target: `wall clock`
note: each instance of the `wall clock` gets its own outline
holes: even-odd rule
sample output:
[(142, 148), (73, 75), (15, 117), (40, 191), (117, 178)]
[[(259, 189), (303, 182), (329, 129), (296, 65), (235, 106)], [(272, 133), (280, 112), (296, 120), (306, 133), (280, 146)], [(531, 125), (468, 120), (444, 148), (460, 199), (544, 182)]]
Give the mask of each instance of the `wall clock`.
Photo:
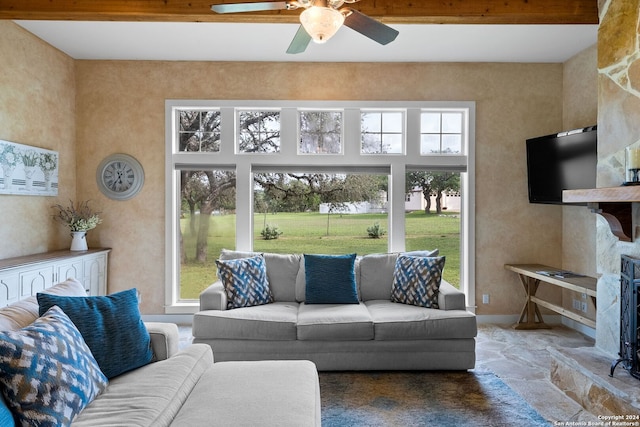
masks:
[(101, 162), (96, 173), (97, 184), (102, 193), (111, 199), (120, 200), (127, 200), (135, 196), (142, 188), (144, 181), (144, 172), (140, 163), (134, 158), (126, 154), (119, 153), (110, 155)]

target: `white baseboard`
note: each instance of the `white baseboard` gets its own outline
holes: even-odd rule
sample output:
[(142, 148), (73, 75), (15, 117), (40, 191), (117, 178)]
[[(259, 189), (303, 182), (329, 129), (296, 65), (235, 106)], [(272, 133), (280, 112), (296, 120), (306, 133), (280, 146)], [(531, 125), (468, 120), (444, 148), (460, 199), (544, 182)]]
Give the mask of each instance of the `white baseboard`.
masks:
[(174, 323), (181, 325), (191, 325), (193, 320), (193, 314), (160, 314), (158, 315), (141, 315), (143, 321), (148, 322)]
[(596, 330), (592, 328), (568, 318), (562, 316), (562, 324), (583, 334), (595, 340)]
[[(478, 324), (511, 324), (515, 325), (518, 321), (520, 316), (518, 315), (477, 315), (476, 318)], [(552, 324), (563, 324), (561, 315), (544, 315), (544, 319), (545, 323)]]

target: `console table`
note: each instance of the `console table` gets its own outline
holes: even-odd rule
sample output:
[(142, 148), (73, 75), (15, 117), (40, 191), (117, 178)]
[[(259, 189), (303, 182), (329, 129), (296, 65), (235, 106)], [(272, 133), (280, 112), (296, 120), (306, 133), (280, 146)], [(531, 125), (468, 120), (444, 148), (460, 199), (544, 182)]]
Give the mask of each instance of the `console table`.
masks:
[(17, 301), (28, 297), (68, 278), (75, 278), (81, 282), (89, 295), (105, 295), (107, 290), (107, 265), (110, 248), (99, 248), (83, 251), (77, 251), (61, 250), (0, 260), (0, 308)]
[[(540, 312), (539, 305), (595, 329), (596, 322), (562, 307), (544, 300), (535, 295), (541, 281), (556, 286), (588, 295), (596, 306), (596, 287), (597, 279), (593, 277), (573, 275), (559, 269), (539, 264), (505, 264), (505, 269), (516, 272), (518, 275), (527, 295), (527, 299), (522, 310), (519, 321), (513, 328), (518, 329), (536, 329), (551, 328), (544, 321)], [(539, 272), (549, 272), (548, 275)]]

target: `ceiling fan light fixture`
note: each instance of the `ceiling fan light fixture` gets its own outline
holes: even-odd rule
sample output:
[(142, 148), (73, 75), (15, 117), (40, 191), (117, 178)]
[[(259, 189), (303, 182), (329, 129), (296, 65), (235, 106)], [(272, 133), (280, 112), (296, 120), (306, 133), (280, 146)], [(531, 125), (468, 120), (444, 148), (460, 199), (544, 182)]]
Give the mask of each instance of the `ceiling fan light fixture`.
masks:
[(305, 30), (311, 37), (313, 41), (320, 44), (324, 43), (334, 35), (342, 25), (345, 19), (344, 15), (337, 10), (329, 7), (315, 6), (311, 6), (303, 11), (300, 16), (301, 23)]

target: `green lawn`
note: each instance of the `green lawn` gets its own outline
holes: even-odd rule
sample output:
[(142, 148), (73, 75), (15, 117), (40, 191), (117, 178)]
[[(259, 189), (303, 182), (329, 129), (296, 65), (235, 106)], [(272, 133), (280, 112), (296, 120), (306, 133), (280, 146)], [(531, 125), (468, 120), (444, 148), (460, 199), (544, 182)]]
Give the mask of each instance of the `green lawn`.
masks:
[[(278, 213), (276, 214), (256, 214), (254, 218), (254, 250), (260, 252), (289, 253), (313, 253), (334, 254), (355, 253), (362, 255), (373, 253), (387, 252), (387, 234), (380, 239), (369, 238), (366, 229), (378, 221), (384, 230), (388, 230), (387, 223), (387, 216), (383, 214), (358, 214), (346, 215), (334, 214), (330, 216), (327, 236), (327, 215), (318, 213)], [(455, 286), (459, 288), (460, 276), (460, 220), (457, 215), (447, 214), (439, 216), (434, 214), (426, 215), (422, 212), (414, 212), (406, 214), (406, 251), (438, 248), (447, 259), (443, 277)], [(181, 266), (181, 299), (196, 299), (200, 292), (216, 280), (215, 260), (219, 255), (222, 248), (235, 249), (235, 215), (211, 216), (208, 244), (208, 258), (205, 264), (194, 262), (196, 238), (189, 233), (189, 217), (180, 220), (188, 259), (187, 263)], [(263, 240), (260, 235), (265, 223), (277, 227), (283, 233), (277, 240)]]

